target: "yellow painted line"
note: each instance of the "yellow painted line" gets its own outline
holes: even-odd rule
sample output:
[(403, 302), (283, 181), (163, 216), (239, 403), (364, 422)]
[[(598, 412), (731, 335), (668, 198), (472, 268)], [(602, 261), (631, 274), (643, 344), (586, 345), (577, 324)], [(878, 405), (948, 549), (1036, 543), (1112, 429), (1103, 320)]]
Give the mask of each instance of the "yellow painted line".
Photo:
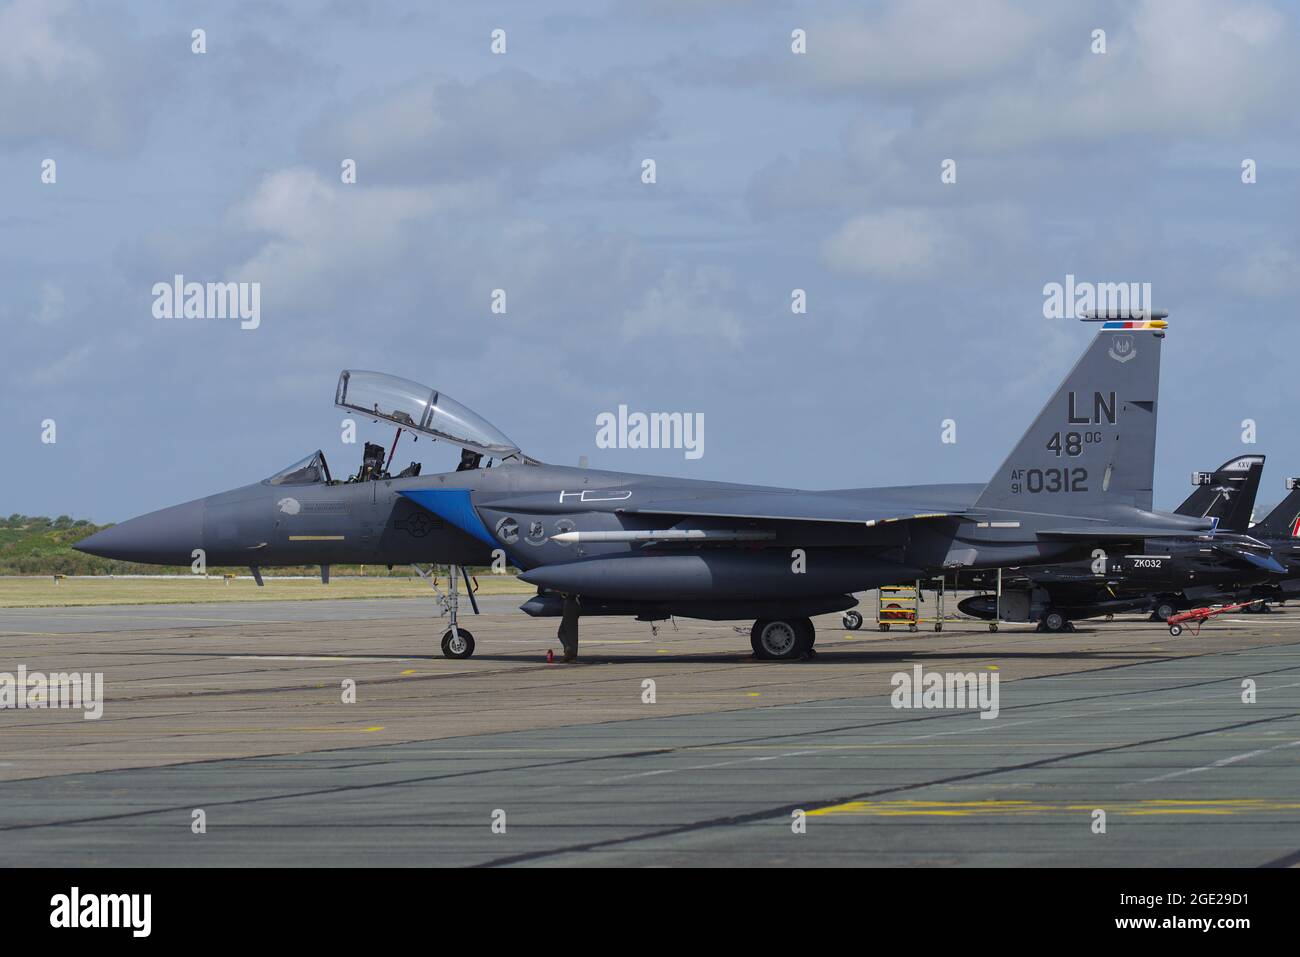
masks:
[(288, 541), (341, 541), (345, 540), (345, 536), (341, 535), (292, 535), (288, 536)]
[(403, 671), (402, 670), (401, 675), (411, 675), (416, 673), (414, 669), (407, 669)]
[(952, 801), (867, 801), (851, 802), (808, 812), (809, 816), (855, 815), (884, 817), (905, 816), (935, 816), (952, 817), (1057, 813), (1086, 813), (1099, 808), (1110, 814), (1126, 816), (1179, 815), (1206, 815), (1229, 816), (1242, 812), (1293, 810), (1300, 809), (1300, 803), (1272, 801), (1260, 799), (1186, 800), (1154, 799), (1134, 802), (1120, 802), (1101, 800), (1087, 804), (1043, 803), (1024, 800)]

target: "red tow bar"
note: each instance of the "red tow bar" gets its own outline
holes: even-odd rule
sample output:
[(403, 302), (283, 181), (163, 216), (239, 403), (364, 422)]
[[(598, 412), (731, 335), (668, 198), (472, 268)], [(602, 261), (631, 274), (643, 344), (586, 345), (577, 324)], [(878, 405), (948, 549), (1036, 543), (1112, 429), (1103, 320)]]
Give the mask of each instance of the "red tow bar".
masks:
[(1166, 621), (1171, 635), (1177, 637), (1182, 633), (1184, 624), (1188, 624), (1192, 629), (1192, 635), (1198, 636), (1203, 623), (1211, 618), (1227, 613), (1236, 612), (1262, 602), (1262, 598), (1250, 602), (1221, 606), (1196, 608), (1170, 616)]

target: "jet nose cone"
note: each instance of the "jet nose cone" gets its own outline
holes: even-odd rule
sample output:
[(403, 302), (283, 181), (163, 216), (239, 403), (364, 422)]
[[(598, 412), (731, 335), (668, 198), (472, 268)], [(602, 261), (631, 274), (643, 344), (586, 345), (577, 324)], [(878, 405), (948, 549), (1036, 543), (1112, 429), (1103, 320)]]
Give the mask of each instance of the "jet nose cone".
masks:
[(109, 559), (157, 564), (190, 564), (194, 548), (203, 548), (203, 524), (204, 500), (197, 500), (143, 515), (95, 533), (74, 545), (76, 550)]

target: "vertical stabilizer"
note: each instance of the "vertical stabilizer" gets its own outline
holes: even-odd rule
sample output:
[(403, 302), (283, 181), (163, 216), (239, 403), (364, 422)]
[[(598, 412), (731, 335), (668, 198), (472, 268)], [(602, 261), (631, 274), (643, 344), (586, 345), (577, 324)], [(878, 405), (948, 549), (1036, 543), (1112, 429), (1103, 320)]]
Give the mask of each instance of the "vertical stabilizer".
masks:
[(1158, 319), (1105, 321), (1091, 343), (982, 493), (975, 506), (1060, 514), (1094, 514), (1105, 505), (1127, 505), (1150, 511), (1152, 502), (1160, 357), (1167, 322)]
[(1265, 459), (1264, 455), (1246, 455), (1229, 460), (1212, 473), (1198, 472), (1193, 475), (1194, 492), (1174, 511), (1180, 516), (1219, 518), (1218, 528), (1225, 531), (1243, 532), (1247, 530), (1255, 504)]

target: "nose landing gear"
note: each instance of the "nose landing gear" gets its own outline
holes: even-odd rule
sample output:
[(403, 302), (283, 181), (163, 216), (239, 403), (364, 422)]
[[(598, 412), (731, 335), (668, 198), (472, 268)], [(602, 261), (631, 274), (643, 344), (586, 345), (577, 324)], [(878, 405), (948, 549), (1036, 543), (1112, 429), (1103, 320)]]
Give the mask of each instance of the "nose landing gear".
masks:
[(440, 616), (448, 617), (449, 628), (444, 632), (441, 642), (441, 651), (445, 657), (453, 659), (467, 659), (473, 655), (475, 648), (474, 638), (469, 630), (459, 626), (458, 619), (460, 595), (460, 581), (464, 580), (469, 600), (475, 616), (480, 613), (468, 572), (463, 566), (449, 565), (448, 592), (444, 595), (439, 589), (432, 569), (426, 573), (416, 565), (412, 565), (417, 574), (430, 583), (443, 610)]

